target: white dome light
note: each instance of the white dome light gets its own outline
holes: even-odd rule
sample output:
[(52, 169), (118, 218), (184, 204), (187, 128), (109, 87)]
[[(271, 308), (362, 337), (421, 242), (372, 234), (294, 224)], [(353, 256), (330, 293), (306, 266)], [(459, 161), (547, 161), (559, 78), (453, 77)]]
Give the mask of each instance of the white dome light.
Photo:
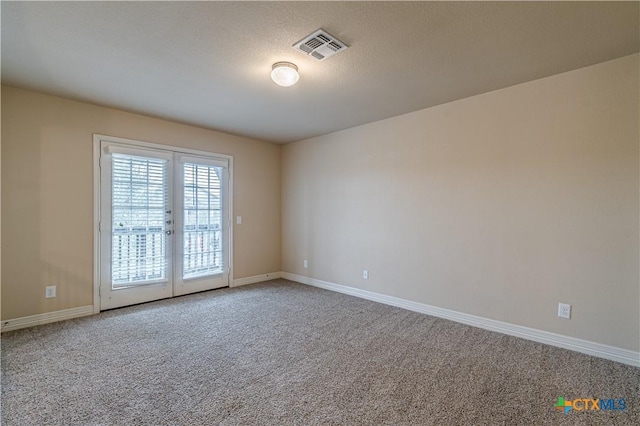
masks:
[(288, 87), (294, 85), (299, 79), (299, 75), (297, 66), (295, 64), (287, 62), (276, 62), (272, 67), (271, 77), (274, 82), (279, 85), (284, 87)]

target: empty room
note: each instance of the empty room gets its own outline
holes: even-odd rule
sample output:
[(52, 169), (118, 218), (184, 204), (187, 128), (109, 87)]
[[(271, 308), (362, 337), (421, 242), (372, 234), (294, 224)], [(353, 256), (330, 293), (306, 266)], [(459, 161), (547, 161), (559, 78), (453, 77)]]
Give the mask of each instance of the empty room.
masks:
[(1, 1), (0, 269), (1, 317), (1, 422), (6, 425), (378, 425), (640, 425), (640, 2), (384, 2), (250, 2), (55, 2)]

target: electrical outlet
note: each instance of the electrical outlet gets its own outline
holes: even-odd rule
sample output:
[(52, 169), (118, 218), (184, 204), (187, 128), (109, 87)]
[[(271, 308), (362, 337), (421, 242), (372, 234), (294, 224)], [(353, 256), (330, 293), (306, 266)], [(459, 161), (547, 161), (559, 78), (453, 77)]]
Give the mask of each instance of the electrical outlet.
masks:
[(368, 279), (369, 277), (369, 271), (367, 269), (363, 269), (362, 278), (364, 279)]
[(305, 259), (303, 262), (303, 266), (304, 268), (308, 268), (308, 260)]
[(571, 304), (559, 303), (558, 306), (558, 317), (563, 318), (570, 319), (571, 317)]
[(50, 286), (47, 286), (45, 290), (45, 298), (55, 298), (56, 296), (56, 286), (54, 285)]

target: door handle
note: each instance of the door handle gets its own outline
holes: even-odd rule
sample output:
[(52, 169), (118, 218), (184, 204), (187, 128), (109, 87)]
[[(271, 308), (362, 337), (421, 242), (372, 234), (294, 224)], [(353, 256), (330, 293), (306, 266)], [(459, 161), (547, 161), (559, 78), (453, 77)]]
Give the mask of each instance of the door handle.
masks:
[(165, 230), (166, 235), (171, 235), (172, 233), (172, 231), (171, 230), (167, 230), (166, 232)]

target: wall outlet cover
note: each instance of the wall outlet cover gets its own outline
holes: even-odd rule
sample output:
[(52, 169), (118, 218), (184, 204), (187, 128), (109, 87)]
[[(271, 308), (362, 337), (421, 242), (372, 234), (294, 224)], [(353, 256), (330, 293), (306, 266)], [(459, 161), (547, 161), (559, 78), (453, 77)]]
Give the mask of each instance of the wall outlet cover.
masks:
[(558, 317), (568, 319), (570, 319), (571, 315), (571, 304), (559, 303), (558, 306)]
[(45, 290), (45, 298), (55, 298), (56, 296), (56, 286), (54, 285), (52, 286), (47, 286)]

